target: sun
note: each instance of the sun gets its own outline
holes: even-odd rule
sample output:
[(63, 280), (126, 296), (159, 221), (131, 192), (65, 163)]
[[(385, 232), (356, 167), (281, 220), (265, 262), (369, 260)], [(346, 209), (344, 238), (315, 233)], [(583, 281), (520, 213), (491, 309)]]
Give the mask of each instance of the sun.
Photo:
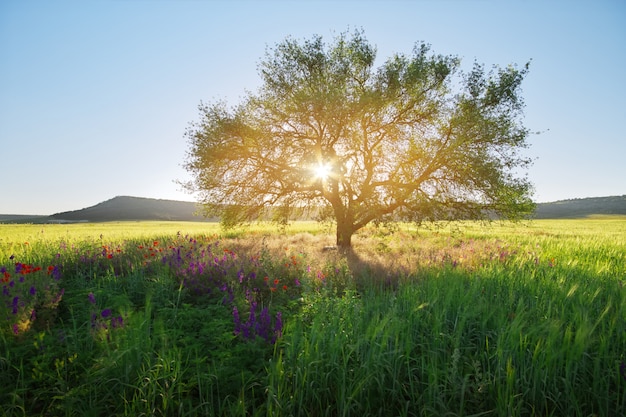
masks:
[(314, 177), (319, 179), (324, 180), (328, 178), (331, 172), (331, 166), (328, 164), (321, 164), (321, 163), (312, 168), (314, 176)]

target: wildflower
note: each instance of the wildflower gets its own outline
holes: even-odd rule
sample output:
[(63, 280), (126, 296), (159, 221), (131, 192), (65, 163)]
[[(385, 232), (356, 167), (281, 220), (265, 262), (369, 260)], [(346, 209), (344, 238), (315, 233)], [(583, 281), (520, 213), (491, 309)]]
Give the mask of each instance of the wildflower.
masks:
[(18, 335), (19, 333), (19, 328), (17, 324), (13, 324), (12, 328), (14, 335)]
[(259, 320), (255, 324), (255, 330), (257, 335), (258, 335), (267, 341), (269, 341), (269, 333), (271, 326), (271, 319), (268, 308), (264, 307), (259, 315)]
[(36, 288), (33, 286), (31, 286), (29, 291), (30, 295), (34, 296), (36, 293)]
[(273, 285), (278, 285), (279, 283), (279, 279), (274, 279), (273, 283), (275, 284)]
[(281, 337), (282, 335), (282, 329), (283, 325), (282, 320), (282, 314), (281, 312), (277, 312), (276, 317), (276, 321), (274, 331), (275, 336), (273, 340), (274, 342), (276, 337)]
[(88, 295), (89, 302), (93, 305), (97, 304), (96, 303), (95, 296), (91, 291)]
[(287, 291), (288, 287), (287, 285), (283, 285), (283, 291)]
[(236, 306), (234, 306), (233, 309), (234, 329), (234, 334), (237, 335), (241, 332), (241, 323), (239, 314), (238, 310)]
[(102, 318), (106, 318), (110, 316), (111, 316), (112, 312), (111, 309), (103, 309), (101, 313)]
[(111, 320), (112, 329), (113, 328), (122, 328), (124, 325), (122, 316), (117, 316), (119, 317), (113, 317)]
[(52, 277), (56, 280), (58, 281), (60, 279), (61, 275), (61, 270), (59, 266), (54, 266), (53, 270), (52, 271)]

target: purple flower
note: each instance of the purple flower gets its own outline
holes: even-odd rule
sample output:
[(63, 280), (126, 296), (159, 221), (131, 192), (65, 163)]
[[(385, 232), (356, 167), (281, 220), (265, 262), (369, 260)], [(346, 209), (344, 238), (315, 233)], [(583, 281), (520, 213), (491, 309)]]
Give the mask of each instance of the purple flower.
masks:
[(282, 314), (281, 312), (277, 312), (276, 317), (276, 321), (274, 331), (274, 336), (272, 340), (272, 344), (273, 343), (277, 340), (275, 339), (282, 336), (282, 329), (283, 325), (282, 320)]
[(36, 290), (34, 286), (31, 286), (30, 290), (29, 291), (30, 295), (34, 296), (36, 294)]
[(89, 302), (94, 305), (96, 304), (95, 295), (91, 292), (88, 294)]
[(242, 326), (241, 327), (241, 322), (238, 310), (236, 306), (234, 306), (233, 309), (234, 329), (234, 334), (237, 335), (241, 332)]
[(122, 328), (124, 325), (122, 316), (117, 316), (119, 317), (113, 317), (111, 321), (112, 328)]
[(106, 318), (110, 316), (111, 316), (112, 312), (111, 309), (103, 309), (101, 313), (102, 318)]
[(52, 271), (52, 275), (54, 279), (58, 281), (60, 279), (61, 273), (60, 267), (57, 265), (55, 265)]
[(264, 307), (261, 311), (259, 315), (259, 320), (255, 324), (255, 330), (257, 335), (258, 335), (267, 341), (269, 341), (269, 333), (271, 326), (271, 319), (268, 308)]
[(19, 331), (19, 328), (17, 324), (13, 324), (12, 328), (13, 330), (14, 335), (18, 335)]

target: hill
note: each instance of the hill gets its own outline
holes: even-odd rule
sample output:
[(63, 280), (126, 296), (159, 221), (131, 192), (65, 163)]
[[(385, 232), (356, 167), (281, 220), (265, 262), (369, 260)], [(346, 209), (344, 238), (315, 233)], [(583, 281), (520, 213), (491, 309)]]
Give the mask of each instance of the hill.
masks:
[(626, 195), (619, 196), (601, 197), (564, 200), (554, 202), (537, 204), (534, 218), (539, 219), (576, 218), (582, 218), (597, 215), (626, 215)]
[(197, 203), (190, 202), (144, 198), (125, 196), (119, 196), (93, 206), (79, 210), (59, 213), (51, 215), (48, 220), (54, 222), (78, 222), (82, 221), (95, 222), (141, 220), (191, 221), (209, 221), (203, 217), (195, 214), (198, 208)]
[[(198, 207), (196, 203), (190, 202), (144, 198), (125, 196), (119, 196), (90, 207), (79, 210), (57, 213), (50, 216), (10, 215), (0, 215), (0, 223), (42, 223), (130, 221), (152, 220), (157, 221), (217, 221), (217, 219), (208, 219), (196, 214)], [(576, 199), (537, 204), (534, 219), (582, 218), (597, 215), (626, 215), (626, 195), (618, 196)]]
[(0, 214), (0, 223), (36, 223), (47, 220), (49, 216), (35, 215), (18, 215), (4, 214)]

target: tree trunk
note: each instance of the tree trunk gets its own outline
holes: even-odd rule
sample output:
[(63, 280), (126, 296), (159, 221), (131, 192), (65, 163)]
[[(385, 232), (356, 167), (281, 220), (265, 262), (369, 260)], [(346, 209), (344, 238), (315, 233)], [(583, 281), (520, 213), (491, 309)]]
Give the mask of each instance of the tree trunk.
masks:
[(337, 241), (336, 239), (336, 244), (339, 250), (347, 250), (351, 249), (351, 239), (354, 232), (353, 225), (349, 224), (346, 222), (339, 222), (338, 220), (337, 227), (336, 235)]

